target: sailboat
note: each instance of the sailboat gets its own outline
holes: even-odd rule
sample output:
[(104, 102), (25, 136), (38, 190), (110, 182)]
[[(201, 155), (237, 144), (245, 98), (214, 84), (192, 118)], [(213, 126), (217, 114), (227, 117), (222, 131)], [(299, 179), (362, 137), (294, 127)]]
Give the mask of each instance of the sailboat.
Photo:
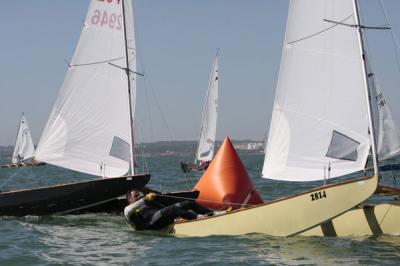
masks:
[(35, 150), (28, 124), (26, 117), (24, 113), (22, 113), (19, 125), (18, 130), (11, 161), (11, 164), (1, 166), (1, 168), (14, 167), (19, 167), (39, 165), (43, 165), (45, 163), (39, 163), (33, 160)]
[(5, 192), (0, 193), (0, 215), (17, 216), (80, 212), (94, 208), (99, 211), (103, 205), (107, 205), (134, 188), (143, 187), (149, 180), (149, 174), (135, 175), (134, 160), (133, 114), (136, 85), (136, 54), (133, 27), (133, 12), (131, 0), (117, 1), (103, 1), (91, 0), (77, 47), (71, 63), (68, 68), (65, 79), (40, 140), (34, 158), (39, 161), (88, 174), (102, 177), (91, 180), (40, 188)]
[[(305, 68), (301, 71), (295, 67), (284, 73), (291, 73), (297, 77), (298, 87), (294, 87), (284, 81), (281, 88), (302, 88), (296, 92), (285, 90), (288, 95), (297, 95), (295, 104), (294, 98), (277, 96), (279, 105), (275, 105), (274, 124), (270, 127), (275, 129), (270, 136), (278, 144), (283, 144), (286, 137), (281, 132), (292, 135), (304, 131), (302, 139), (290, 138), (291, 145), (270, 147), (271, 151), (266, 155), (277, 160), (271, 160), (264, 165), (265, 175), (283, 180), (290, 180), (294, 172), (304, 171), (304, 174), (296, 177), (303, 181), (318, 180), (317, 176), (306, 175), (306, 172), (318, 172), (318, 160), (305, 164), (314, 152), (309, 148), (307, 153), (302, 152), (312, 142), (327, 143), (327, 140), (307, 138), (312, 134), (317, 134), (316, 129), (329, 128), (327, 116), (334, 117), (347, 120), (349, 124), (360, 124), (360, 119), (355, 118), (355, 99), (350, 109), (343, 107), (342, 101), (350, 101), (350, 96), (355, 92), (354, 85), (350, 88), (343, 86), (332, 86), (332, 90), (321, 92), (322, 86), (306, 87), (307, 83), (302, 77), (312, 68)], [(348, 29), (352, 27), (358, 31), (358, 49), (361, 56), (362, 77), (367, 97), (371, 99), (369, 111), (370, 123), (366, 137), (371, 136), (371, 143), (361, 141), (353, 132), (345, 131), (337, 131), (333, 133), (326, 154), (325, 168), (329, 177), (334, 177), (350, 173), (343, 165), (349, 165), (361, 159), (359, 166), (355, 166), (353, 170), (365, 170), (368, 156), (371, 150), (375, 174), (381, 171), (398, 169), (398, 165), (377, 167), (379, 163), (385, 160), (396, 157), (400, 154), (400, 132), (390, 113), (388, 103), (378, 82), (365, 48), (363, 32), (370, 29), (381, 30), (391, 29), (387, 27), (369, 27), (361, 24), (358, 14), (358, 1), (348, 1), (347, 5), (353, 5), (354, 13), (350, 16), (344, 14), (333, 19), (325, 15), (322, 23), (331, 23), (330, 27), (321, 28), (328, 32)], [(396, 199), (400, 194), (400, 190), (394, 187), (390, 187), (379, 184), (374, 197), (378, 199), (378, 204), (373, 204), (373, 200), (358, 206), (301, 234), (307, 236), (361, 236), (387, 234), (399, 235), (400, 204)], [(334, 71), (338, 73), (337, 78), (345, 81), (350, 84), (355, 84), (356, 78), (359, 74), (350, 69), (353, 63), (360, 63), (348, 55), (340, 57), (338, 50), (347, 48), (345, 42), (351, 42), (350, 36), (334, 39), (320, 39), (320, 46), (324, 40), (325, 46), (329, 46), (328, 42), (338, 47), (334, 50), (320, 49), (310, 46), (302, 46), (301, 42), (307, 42), (297, 36), (294, 41), (288, 42), (287, 49), (293, 51), (288, 60), (299, 61), (306, 55), (314, 62), (318, 60), (314, 68), (316, 76), (323, 77), (323, 72)], [(305, 96), (320, 95), (327, 92), (332, 99), (332, 104), (325, 102), (320, 103), (303, 100)], [(291, 10), (310, 10), (324, 2), (310, 1), (306, 3), (300, 4), (291, 3)], [(328, 53), (337, 55), (336, 65), (330, 66), (322, 64), (323, 55)], [(315, 119), (317, 113), (308, 111), (321, 104), (325, 104), (324, 108), (314, 108), (315, 111), (326, 114), (323, 121)], [(299, 125), (293, 126), (294, 118), (303, 125), (309, 124), (308, 130), (313, 127), (313, 132), (304, 132), (308, 128)], [(328, 80), (333, 84), (338, 83), (334, 75)], [(297, 26), (293, 26), (293, 31), (302, 25), (298, 17)], [(363, 153), (358, 152), (363, 144), (366, 148)], [(339, 94), (333, 99), (333, 88)], [(315, 46), (318, 40), (311, 33), (309, 39), (316, 39)], [(326, 35), (321, 31), (315, 31), (315, 34)], [(344, 60), (350, 61), (346, 64), (338, 64)], [(332, 157), (342, 159), (341, 161), (332, 160)], [(288, 45), (298, 46), (294, 49)], [(314, 99), (325, 99), (320, 96)], [(282, 158), (276, 157), (279, 152)], [(308, 23), (316, 21), (310, 19)], [(324, 145), (320, 145), (321, 152)]]
[(200, 136), (195, 159), (194, 164), (189, 164), (181, 161), (181, 168), (185, 173), (193, 170), (198, 171), (202, 171), (206, 170), (208, 166), (214, 155), (215, 140), (216, 136), (217, 118), (218, 96), (219, 85), (218, 64), (218, 51), (212, 66), (212, 68), (210, 76), (206, 99), (205, 101), (200, 131)]
[(33, 158), (34, 152), (35, 151), (27, 120), (24, 114), (25, 113), (22, 113), (17, 136), (16, 140), (12, 157), (12, 164), (17, 165), (22, 164), (23, 162)]
[[(260, 233), (277, 236), (290, 236), (299, 234), (341, 215), (370, 197), (377, 189), (379, 172), (378, 165), (377, 140), (374, 123), (371, 90), (368, 80), (367, 64), (365, 60), (363, 42), (357, 1), (353, 0), (336, 1), (332, 0), (292, 0), (290, 2), (280, 69), (262, 174), (264, 178), (289, 181), (295, 186), (299, 181), (314, 181), (325, 182), (322, 186), (307, 191), (254, 206), (236, 210), (228, 214), (191, 221), (176, 222), (170, 229), (170, 233), (179, 236), (236, 235), (251, 233)], [(328, 179), (360, 172), (365, 166), (371, 150), (374, 172), (372, 176), (364, 176), (326, 185)]]

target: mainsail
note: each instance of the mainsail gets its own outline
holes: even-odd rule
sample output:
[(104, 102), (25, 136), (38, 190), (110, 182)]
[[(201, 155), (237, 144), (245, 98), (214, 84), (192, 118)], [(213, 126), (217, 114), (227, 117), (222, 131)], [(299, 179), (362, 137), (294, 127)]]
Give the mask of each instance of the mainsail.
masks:
[[(353, 0), (334, 1), (323, 0), (290, 2), (286, 33), (280, 70), (263, 172), (265, 178), (296, 181), (309, 181), (344, 175), (364, 169), (371, 145), (369, 131), (368, 104), (366, 100), (366, 88), (358, 29), (350, 25), (357, 25), (356, 9)], [(330, 169), (330, 175), (324, 174)]]
[(33, 157), (35, 151), (33, 143), (28, 124), (27, 120), (24, 114), (25, 113), (22, 113), (15, 145), (12, 157), (12, 163), (15, 164), (25, 161)]
[[(76, 50), (62, 86), (39, 143), (35, 156), (37, 160), (62, 167), (94, 175), (101, 175), (109, 177), (121, 176), (128, 172), (130, 165), (131, 151), (132, 147), (130, 119), (127, 67), (135, 71), (135, 45), (133, 29), (133, 17), (131, 1), (125, 0), (124, 10), (122, 1), (98, 1), (92, 0), (87, 14)], [(135, 102), (135, 87), (134, 72), (129, 74), (131, 81), (131, 90), (133, 106)], [(128, 60), (126, 60), (126, 43), (128, 47)], [(124, 25), (126, 25), (126, 42), (125, 40)]]
[(200, 134), (199, 144), (196, 156), (196, 161), (208, 161), (212, 160), (214, 153), (215, 139), (216, 135), (217, 119), (218, 95), (219, 84), (218, 75), (218, 57), (216, 57), (214, 62), (210, 76), (207, 94), (204, 108)]

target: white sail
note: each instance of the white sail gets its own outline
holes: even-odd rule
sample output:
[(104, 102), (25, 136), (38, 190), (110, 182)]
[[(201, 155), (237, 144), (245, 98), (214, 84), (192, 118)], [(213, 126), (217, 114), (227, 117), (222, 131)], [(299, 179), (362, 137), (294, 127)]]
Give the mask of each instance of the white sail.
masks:
[(380, 161), (382, 161), (400, 155), (400, 131), (392, 117), (389, 107), (388, 102), (384, 95), (383, 91), (380, 85), (377, 81), (376, 77), (371, 67), (368, 67), (368, 75), (369, 85), (371, 90), (371, 94), (374, 119), (376, 122), (374, 126), (375, 128), (375, 134), (377, 137), (377, 147), (378, 157)]
[(216, 57), (213, 65), (209, 80), (209, 84), (203, 114), (202, 122), (201, 127), (199, 144), (196, 157), (196, 161), (208, 161), (212, 160), (214, 153), (215, 139), (216, 135), (217, 119), (218, 95), (219, 84), (218, 75), (218, 58)]
[(28, 124), (27, 120), (24, 114), (25, 113), (22, 113), (15, 145), (12, 157), (12, 163), (15, 164), (25, 161), (33, 157), (35, 151), (33, 143)]
[[(86, 17), (78, 44), (61, 89), (39, 143), (35, 156), (37, 160), (62, 167), (94, 175), (102, 175), (110, 177), (121, 176), (129, 171), (130, 161), (131, 132), (128, 96), (128, 80), (126, 72), (125, 38), (124, 33), (124, 21), (122, 9), (122, 1), (102, 1), (92, 0)], [(133, 29), (133, 21), (131, 7), (130, 0), (125, 0), (126, 4), (127, 21), (131, 26), (127, 30)], [(128, 32), (128, 45), (135, 51), (133, 32)], [(134, 63), (134, 55), (130, 60)]]
[[(353, 0), (298, 0), (290, 2), (285, 39), (278, 82), (263, 171), (263, 177), (291, 181), (309, 181), (344, 175), (364, 169), (371, 143), (368, 131), (369, 126), (366, 96), (366, 87), (359, 38), (356, 27), (348, 26), (356, 24), (355, 10)], [(330, 166), (330, 173), (324, 175)]]

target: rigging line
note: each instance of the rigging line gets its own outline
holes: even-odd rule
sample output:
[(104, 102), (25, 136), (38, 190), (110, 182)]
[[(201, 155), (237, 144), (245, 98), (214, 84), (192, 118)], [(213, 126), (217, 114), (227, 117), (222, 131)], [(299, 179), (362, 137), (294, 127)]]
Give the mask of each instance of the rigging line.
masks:
[(8, 178), (3, 182), (1, 183), (0, 187), (1, 189), (10, 181), (16, 176), (20, 174), (22, 170), (21, 168), (23, 167), (18, 167), (17, 171), (14, 172), (16, 173), (14, 173)]
[[(174, 138), (169, 127), (164, 114), (161, 108), (153, 88), (148, 77), (144, 79), (144, 84), (145, 88), (149, 88), (152, 95), (156, 104), (156, 106), (161, 115), (162, 119), (164, 125), (167, 130), (167, 131), (170, 143), (171, 142), (175, 139)], [(146, 73), (146, 77), (150, 76), (148, 75), (140, 54), (137, 54), (137, 59), (144, 73)], [(150, 97), (146, 97), (148, 96), (147, 91), (147, 89), (145, 89), (146, 99), (147, 103)], [(186, 176), (184, 176), (187, 186), (189, 186), (188, 181)], [(153, 131), (151, 131), (152, 135), (152, 136), (154, 140), (154, 135)], [(148, 112), (150, 117), (152, 112)], [(151, 123), (151, 130), (154, 130), (153, 129)], [(180, 159), (184, 159), (181, 157), (180, 155)], [(150, 104), (147, 105), (150, 106)]]
[(379, 224), (381, 227), (382, 223), (386, 220), (385, 219), (389, 212), (392, 207), (392, 204), (390, 204), (387, 210), (381, 220), (380, 222), (379, 220)]
[[(156, 194), (156, 197), (161, 197), (170, 198), (186, 200), (196, 201), (197, 199), (190, 198), (186, 197), (174, 196), (170, 195)], [(220, 203), (233, 205), (242, 206), (242, 203), (227, 202), (219, 201), (208, 200), (202, 199), (201, 201), (205, 202), (214, 203)], [(257, 206), (254, 204), (248, 204), (248, 203), (244, 205), (247, 206)]]
[[(158, 99), (152, 86), (149, 79), (147, 78), (144, 79), (144, 84), (146, 88), (149, 88), (157, 107), (158, 111), (159, 111), (162, 118), (163, 123), (166, 128), (167, 129), (170, 141), (173, 141), (174, 139), (170, 129), (166, 120), (165, 116), (159, 103)], [(140, 64), (142, 67), (144, 73), (146, 73), (147, 72), (143, 63), (140, 57), (138, 55), (137, 59), (138, 59)], [(148, 73), (146, 76), (148, 77)]]
[[(395, 34), (394, 33), (392, 29), (391, 32), (391, 36), (395, 47), (394, 47), (396, 58), (397, 67), (399, 72), (400, 72), (400, 62), (399, 49), (400, 47), (398, 39), (397, 39)], [(383, 4), (382, 0), (380, 0), (379, 3), (385, 17), (386, 21), (388, 25), (392, 25), (391, 24), (388, 17), (386, 10)]]
[(126, 58), (124, 57), (121, 57), (117, 58), (109, 60), (94, 62), (90, 63), (74, 64), (69, 64), (71, 63), (67, 64), (71, 67), (77, 67), (81, 66), (94, 65), (99, 64), (108, 63), (119, 60)]
[(145, 173), (149, 173), (148, 168), (147, 160), (145, 159), (144, 152), (144, 145), (140, 144), (139, 145), (139, 149), (141, 154), (143, 165), (143, 172)]
[[(150, 128), (151, 140), (155, 141), (154, 140), (155, 138), (154, 134), (153, 123), (151, 112), (151, 104), (150, 106), (148, 91), (146, 83), (144, 83), (145, 87), (145, 91), (144, 89), (145, 94), (146, 108), (147, 106), (148, 119), (150, 123)], [(144, 134), (143, 135), (144, 137)]]
[[(167, 130), (169, 139), (170, 142), (174, 141), (174, 138), (169, 127), (165, 116), (160, 105), (157, 97), (155, 93), (155, 91), (151, 85), (150, 80), (145, 78), (144, 81), (145, 87), (150, 89), (150, 91), (156, 104), (156, 106), (160, 114), (164, 125)], [(187, 186), (189, 189), (189, 181), (191, 181), (185, 174), (184, 177)], [(183, 159), (180, 155), (178, 158), (181, 159), (178, 161), (181, 161)], [(145, 70), (143, 64), (141, 64), (143, 69)], [(146, 96), (147, 94), (147, 89), (146, 91)]]
[[(149, 172), (148, 167), (147, 160), (145, 159), (144, 152), (144, 147), (143, 143), (142, 145), (138, 144), (140, 145), (139, 148), (141, 152), (143, 165), (143, 171), (147, 172), (147, 173)], [(144, 137), (143, 128), (140, 123), (138, 127), (139, 129), (139, 131), (142, 137), (143, 135)], [(142, 144), (143, 142), (143, 136), (142, 138)]]
[[(294, 41), (288, 42), (288, 44), (292, 44), (298, 42), (314, 37), (323, 33), (341, 24), (338, 23), (342, 23), (354, 15), (352, 14), (350, 15), (344, 19), (331, 26), (320, 31), (305, 37), (298, 39)], [(324, 21), (326, 21), (325, 19)]]
[[(164, 125), (166, 128), (168, 132), (169, 136), (169, 140), (170, 142), (174, 141), (174, 139), (166, 121), (166, 119), (163, 113), (157, 98), (155, 93), (150, 83), (146, 78), (144, 83), (146, 88), (151, 88), (150, 89), (150, 93), (151, 92), (157, 107), (158, 111), (159, 111), (163, 121)], [(189, 188), (190, 188), (188, 180), (189, 179), (185, 174), (185, 181), (188, 189)], [(154, 140), (153, 128), (151, 123), (151, 131), (152, 129), (153, 138)], [(145, 91), (146, 97), (147, 95), (147, 89)], [(148, 103), (148, 98), (150, 97), (147, 97), (146, 100)], [(152, 112), (148, 112), (151, 117), (150, 113)], [(149, 106), (150, 106), (150, 104), (146, 104)], [(182, 159), (181, 157), (180, 159)]]
[(159, 103), (158, 99), (153, 88), (148, 80), (146, 78), (145, 82), (149, 83), (148, 84), (153, 97), (156, 104), (156, 106), (158, 110), (159, 111), (162, 118), (163, 123), (167, 130), (171, 142), (172, 141), (174, 140), (173, 136), (169, 127), (165, 116), (160, 104)]

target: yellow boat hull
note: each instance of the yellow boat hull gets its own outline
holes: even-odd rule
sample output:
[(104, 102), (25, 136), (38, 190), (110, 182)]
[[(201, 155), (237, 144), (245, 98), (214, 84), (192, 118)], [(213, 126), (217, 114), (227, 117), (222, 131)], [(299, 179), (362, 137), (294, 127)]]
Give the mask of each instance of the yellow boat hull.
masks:
[(340, 236), (344, 237), (359, 236), (368, 236), (385, 234), (390, 235), (400, 235), (400, 201), (394, 200), (390, 202), (373, 205), (367, 205), (355, 208), (335, 218), (313, 228), (302, 233), (301, 235), (308, 236)]
[(292, 196), (280, 199), (252, 207), (238, 210), (227, 214), (189, 221), (177, 222), (170, 228), (170, 233), (179, 236), (191, 236), (228, 235), (240, 235), (252, 233), (260, 233), (275, 236), (289, 236), (301, 233), (322, 223), (328, 220), (338, 216), (364, 201), (376, 191), (378, 178), (373, 176), (321, 187)]

